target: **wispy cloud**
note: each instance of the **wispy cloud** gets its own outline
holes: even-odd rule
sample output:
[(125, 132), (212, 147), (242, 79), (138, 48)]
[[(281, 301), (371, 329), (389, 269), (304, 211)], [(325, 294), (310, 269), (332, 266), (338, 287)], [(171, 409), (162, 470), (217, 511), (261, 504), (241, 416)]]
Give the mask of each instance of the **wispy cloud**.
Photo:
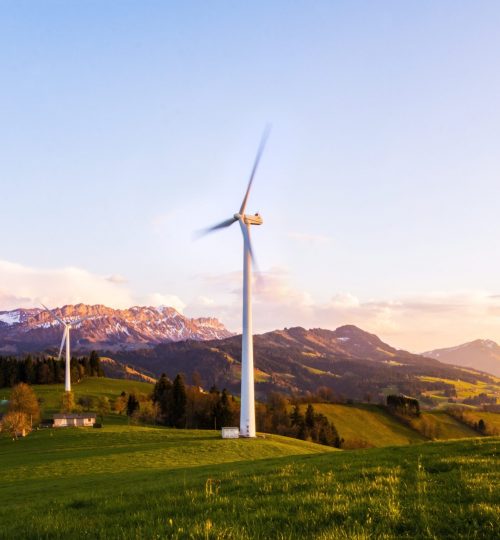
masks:
[[(346, 324), (354, 324), (379, 336), (395, 346), (419, 352), (443, 346), (453, 345), (481, 337), (488, 337), (500, 341), (500, 297), (485, 291), (476, 290), (454, 291), (440, 291), (425, 293), (410, 293), (391, 298), (362, 299), (349, 292), (339, 292), (327, 298), (316, 298), (295, 285), (289, 272), (283, 268), (261, 273), (261, 279), (254, 283), (254, 328), (257, 333), (279, 328), (295, 326), (333, 328)], [(208, 306), (195, 302), (185, 308), (194, 313), (216, 314), (234, 330), (241, 329), (241, 272), (234, 272), (217, 276), (204, 276), (206, 286), (212, 290), (215, 298), (221, 298)]]
[(186, 304), (176, 295), (156, 292), (151, 294), (141, 295), (134, 292), (124, 277), (119, 274), (114, 274), (107, 276), (102, 276), (77, 267), (54, 268), (38, 268), (0, 260), (0, 310), (8, 310), (22, 307), (27, 308), (36, 307), (43, 303), (52, 307), (79, 303), (102, 304), (115, 308), (125, 308), (135, 305), (150, 305), (154, 306), (167, 305), (182, 311)]

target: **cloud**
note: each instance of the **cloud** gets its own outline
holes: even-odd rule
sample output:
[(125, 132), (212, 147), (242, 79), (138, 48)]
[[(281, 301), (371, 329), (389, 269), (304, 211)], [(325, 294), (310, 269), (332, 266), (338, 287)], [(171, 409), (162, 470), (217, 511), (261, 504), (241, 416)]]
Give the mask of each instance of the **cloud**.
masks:
[[(345, 324), (354, 324), (367, 331), (378, 335), (393, 346), (419, 352), (445, 346), (455, 345), (481, 337), (486, 337), (500, 341), (500, 297), (487, 291), (473, 290), (402, 294), (392, 298), (362, 299), (349, 292), (339, 292), (327, 298), (316, 298), (295, 285), (289, 272), (281, 267), (260, 274), (260, 280), (255, 281), (253, 290), (254, 322), (254, 331), (258, 333), (285, 327), (300, 326), (311, 328), (319, 327), (333, 329)], [(202, 276), (206, 288), (211, 290), (215, 301), (208, 306), (196, 301), (186, 308), (192, 313), (212, 314), (218, 317), (234, 330), (241, 330), (241, 271), (226, 274)]]
[(13, 309), (19, 307), (30, 307), (39, 306), (41, 302), (54, 306), (58, 306), (83, 302), (91, 304), (103, 304), (121, 308), (130, 306), (132, 298), (130, 291), (117, 282), (106, 277), (91, 273), (83, 269), (73, 267), (46, 269), (34, 268), (7, 261), (0, 261), (0, 308), (4, 310)]
[(186, 305), (179, 297), (175, 295), (158, 293), (152, 293), (154, 294), (147, 295), (144, 303), (156, 307), (163, 306), (172, 307), (181, 313), (185, 310)]
[(111, 275), (106, 278), (109, 282), (119, 284), (128, 282), (127, 278), (119, 274), (115, 274)]
[(102, 304), (114, 308), (127, 308), (134, 305), (151, 305), (155, 306), (164, 305), (172, 307), (181, 312), (186, 304), (176, 295), (156, 292), (152, 294), (142, 295), (135, 294), (127, 284), (127, 280), (119, 274), (113, 274), (109, 276), (102, 276), (83, 269), (74, 267), (44, 269), (31, 267), (7, 261), (0, 261), (0, 310), (12, 310), (20, 307), (27, 308), (36, 307), (43, 303), (51, 307), (80, 303), (95, 304)]

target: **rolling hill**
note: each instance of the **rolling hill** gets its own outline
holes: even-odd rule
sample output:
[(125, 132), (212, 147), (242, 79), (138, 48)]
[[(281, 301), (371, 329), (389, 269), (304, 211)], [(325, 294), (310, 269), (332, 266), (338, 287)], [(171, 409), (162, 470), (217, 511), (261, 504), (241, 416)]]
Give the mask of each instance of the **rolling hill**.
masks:
[[(444, 364), (434, 359), (398, 350), (383, 342), (376, 336), (353, 326), (343, 326), (334, 331), (319, 329), (290, 328), (254, 336), (254, 341), (257, 395), (263, 398), (271, 391), (291, 393), (316, 392), (319, 387), (327, 387), (339, 396), (358, 400), (367, 399), (378, 400), (388, 391), (416, 395), (431, 391), (454, 395), (453, 381), (466, 381), (473, 385), (478, 381), (498, 387), (498, 381), (487, 374)], [(164, 371), (171, 378), (181, 371), (189, 377), (196, 372), (200, 374), (205, 387), (216, 385), (221, 388), (226, 387), (235, 393), (239, 392), (241, 336), (233, 336), (222, 340), (194, 341), (161, 344), (146, 350), (117, 352), (114, 356), (117, 360), (148, 370), (158, 376)]]

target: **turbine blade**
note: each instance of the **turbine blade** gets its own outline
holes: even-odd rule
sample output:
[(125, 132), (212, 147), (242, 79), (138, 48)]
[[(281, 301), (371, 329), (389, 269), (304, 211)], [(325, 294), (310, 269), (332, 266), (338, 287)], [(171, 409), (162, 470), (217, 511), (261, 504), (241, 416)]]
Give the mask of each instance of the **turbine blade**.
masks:
[(263, 134), (261, 140), (254, 163), (252, 171), (250, 177), (246, 193), (239, 211), (240, 214), (243, 215), (246, 207), (249, 195), (255, 174), (262, 154), (270, 131), (270, 127), (266, 126)]
[(63, 337), (62, 339), (60, 348), (57, 360), (60, 360), (63, 348), (65, 343), (66, 337), (66, 328), (63, 333)]
[(46, 311), (53, 317), (62, 324), (65, 325), (66, 325), (66, 323), (54, 313), (50, 310), (43, 304), (41, 304)]
[(205, 236), (206, 235), (217, 230), (231, 226), (234, 222), (238, 221), (237, 218), (233, 217), (231, 218), (226, 220), (211, 227), (198, 231), (196, 234), (197, 237)]

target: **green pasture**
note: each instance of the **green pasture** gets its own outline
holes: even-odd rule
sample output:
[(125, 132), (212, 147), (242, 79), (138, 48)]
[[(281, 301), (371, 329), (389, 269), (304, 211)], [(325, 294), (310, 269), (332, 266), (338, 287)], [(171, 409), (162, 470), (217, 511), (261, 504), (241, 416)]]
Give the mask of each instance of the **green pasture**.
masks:
[(249, 440), (222, 440), (216, 432), (130, 426), (105, 425), (103, 429), (79, 428), (36, 431), (26, 438), (15, 442), (5, 437), (0, 438), (0, 538), (143, 539), (163, 538), (266, 539), (470, 538), (487, 539), (500, 537), (499, 438), (483, 438), (354, 451), (337, 451), (310, 443), (274, 436)]

